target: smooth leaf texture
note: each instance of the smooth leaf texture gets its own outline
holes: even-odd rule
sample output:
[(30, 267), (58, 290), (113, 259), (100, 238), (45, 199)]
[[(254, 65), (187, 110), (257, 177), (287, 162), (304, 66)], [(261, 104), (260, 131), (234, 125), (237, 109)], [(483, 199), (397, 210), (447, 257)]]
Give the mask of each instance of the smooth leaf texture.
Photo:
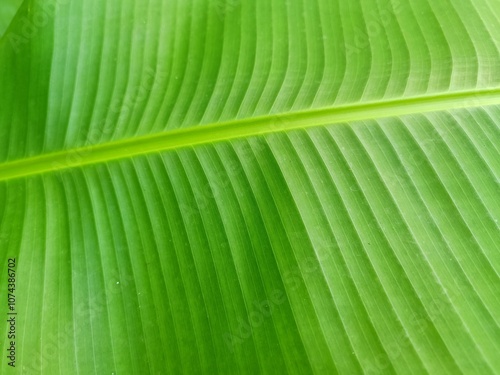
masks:
[(5, 33), (7, 29), (23, 1), (21, 0), (3, 0), (0, 4), (0, 38)]
[[(17, 338), (16, 369), (9, 368), (3, 354), (0, 373), (53, 374), (287, 374), (500, 374), (500, 38), (500, 3), (496, 0), (212, 0), (25, 0), (0, 43), (0, 296), (7, 295), (7, 258), (17, 258)], [(2, 354), (8, 351), (7, 324), (2, 332)], [(0, 313), (7, 317), (7, 305), (1, 301)]]

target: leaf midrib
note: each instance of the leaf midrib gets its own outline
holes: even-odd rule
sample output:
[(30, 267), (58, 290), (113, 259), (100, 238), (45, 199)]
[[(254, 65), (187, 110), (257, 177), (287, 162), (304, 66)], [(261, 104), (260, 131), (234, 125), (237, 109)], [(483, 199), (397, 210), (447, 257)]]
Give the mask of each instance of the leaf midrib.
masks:
[(495, 89), (468, 91), (423, 96), (386, 101), (382, 101), (285, 113), (204, 125), (141, 136), (65, 150), (7, 162), (0, 164), (0, 181), (8, 180), (106, 162), (134, 157), (140, 155), (179, 149), (204, 144), (216, 143), (239, 138), (244, 138), (299, 129), (365, 120), (371, 120), (413, 114), (433, 112), (464, 108), (472, 108), (500, 104), (500, 87)]

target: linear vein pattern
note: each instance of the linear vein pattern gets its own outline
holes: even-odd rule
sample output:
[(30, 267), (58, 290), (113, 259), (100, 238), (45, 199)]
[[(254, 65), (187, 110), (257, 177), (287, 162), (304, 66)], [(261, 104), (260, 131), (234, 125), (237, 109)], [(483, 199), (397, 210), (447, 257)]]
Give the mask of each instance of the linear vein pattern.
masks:
[(131, 0), (83, 1), (53, 0), (48, 1), (28, 0), (0, 44), (0, 70), (7, 73), (0, 78), (1, 98), (5, 106), (0, 115), (1, 122), (12, 126), (2, 127), (0, 135), (0, 162), (38, 154), (202, 124), (370, 101), (396, 99), (454, 91), (494, 88), (500, 86), (500, 51), (498, 4), (491, 0), (465, 0), (459, 6), (448, 0), (411, 2), (399, 0), (356, 0), (345, 4), (335, 0), (294, 1), (242, 0), (151, 0), (139, 2)]
[(497, 145), (491, 139), (498, 140), (500, 108), (492, 107), (364, 122), (271, 135), (143, 157), (3, 183), (1, 234), (8, 252), (1, 257), (19, 255), (19, 324), (23, 350), (18, 359), (29, 373), (203, 373), (286, 373), (498, 373), (500, 344), (500, 279), (498, 175), (500, 171)]
[[(0, 373), (51, 374), (500, 374), (500, 105), (483, 106), (471, 100), (470, 107), (411, 114), (388, 113), (381, 117), (202, 144), (0, 182), (0, 293), (7, 295), (7, 258), (17, 257), (17, 295), (16, 369), (8, 368), (2, 355)], [(496, 0), (430, 1), (370, 0), (342, 1), (186, 0), (26, 1), (0, 44), (0, 101), (0, 161), (5, 163), (74, 148), (225, 121), (305, 111), (322, 108), (500, 88), (500, 9)], [(2, 354), (8, 349), (7, 326), (0, 326)]]

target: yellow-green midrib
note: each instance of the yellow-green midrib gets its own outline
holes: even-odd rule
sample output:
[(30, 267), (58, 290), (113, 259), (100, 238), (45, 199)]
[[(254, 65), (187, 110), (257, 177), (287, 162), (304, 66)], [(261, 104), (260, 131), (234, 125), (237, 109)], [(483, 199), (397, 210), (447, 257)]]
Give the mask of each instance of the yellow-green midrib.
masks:
[(178, 149), (205, 144), (215, 143), (240, 138), (251, 137), (271, 133), (365, 120), (392, 117), (457, 109), (479, 107), (500, 104), (500, 88), (486, 90), (457, 92), (387, 101), (376, 102), (272, 115), (193, 127), (98, 144), (30, 157), (0, 164), (0, 181), (9, 180), (34, 175), (133, 157), (140, 155)]

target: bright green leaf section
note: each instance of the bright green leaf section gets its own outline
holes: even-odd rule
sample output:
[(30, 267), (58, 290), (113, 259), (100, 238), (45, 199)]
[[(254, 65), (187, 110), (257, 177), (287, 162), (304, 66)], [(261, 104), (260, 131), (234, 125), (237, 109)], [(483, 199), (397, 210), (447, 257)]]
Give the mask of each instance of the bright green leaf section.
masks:
[[(9, 374), (285, 374), (500, 374), (500, 38), (500, 9), (494, 0), (433, 1), (385, 0), (226, 0), (105, 0), (26, 0), (0, 43), (0, 294), (6, 296), (8, 259), (16, 257), (16, 370), (7, 367), (8, 325), (1, 328), (1, 373)], [(0, 313), (7, 317), (7, 302), (1, 302)]]
[(5, 163), (0, 166), (0, 181), (23, 177), (99, 163), (103, 163), (119, 159), (168, 150), (175, 150), (188, 147), (271, 133), (284, 132), (297, 129), (305, 129), (325, 124), (335, 124), (350, 121), (399, 116), (409, 114), (431, 112), (496, 104), (500, 102), (500, 90), (492, 90), (461, 92), (443, 95), (428, 96), (399, 100), (369, 103), (358, 105), (344, 106), (300, 112), (274, 115), (218, 123), (200, 127), (192, 127), (175, 131), (157, 133), (147, 136), (136, 137), (117, 141), (93, 145), (50, 153)]
[(0, 4), (0, 37), (3, 36), (14, 17), (16, 13), (20, 7), (22, 0), (3, 0)]

